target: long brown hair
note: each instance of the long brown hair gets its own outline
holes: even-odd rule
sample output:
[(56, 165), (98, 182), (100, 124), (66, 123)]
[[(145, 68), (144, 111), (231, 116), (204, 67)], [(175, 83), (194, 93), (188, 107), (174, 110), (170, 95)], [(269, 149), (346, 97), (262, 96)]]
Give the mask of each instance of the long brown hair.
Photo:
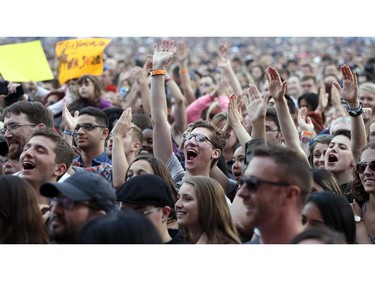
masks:
[(41, 212), (38, 205), (35, 192), (31, 185), (26, 181), (16, 176), (8, 175), (0, 175), (0, 182), (0, 243), (5, 244), (45, 244), (49, 243), (48, 234), (46, 227), (43, 221)]
[[(226, 200), (224, 191), (220, 183), (210, 177), (202, 176), (193, 176), (186, 179), (184, 182), (193, 186), (197, 194), (198, 210), (198, 219), (203, 231), (207, 236), (208, 240), (208, 244), (240, 244), (241, 242), (234, 226), (227, 201)], [(188, 240), (188, 230), (185, 229)]]

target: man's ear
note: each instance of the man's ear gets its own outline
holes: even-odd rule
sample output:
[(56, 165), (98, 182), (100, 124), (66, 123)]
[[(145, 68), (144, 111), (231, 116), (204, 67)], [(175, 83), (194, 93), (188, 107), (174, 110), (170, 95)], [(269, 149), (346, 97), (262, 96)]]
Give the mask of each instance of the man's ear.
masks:
[(38, 126), (36, 127), (40, 128), (44, 128), (47, 126), (43, 123), (40, 123), (36, 125)]
[(138, 142), (133, 142), (132, 145), (132, 151), (137, 152), (139, 152), (140, 148), (141, 150), (142, 144), (141, 146), (140, 142), (136, 141)]
[(67, 166), (65, 164), (61, 163), (62, 164), (56, 164), (56, 168), (53, 175), (58, 177), (63, 175), (67, 170)]
[(212, 158), (217, 159), (220, 157), (221, 153), (220, 149), (214, 149), (211, 155)]
[(107, 139), (108, 135), (109, 137), (109, 129), (108, 128), (104, 128), (102, 134), (102, 138), (100, 139), (105, 139), (103, 140)]

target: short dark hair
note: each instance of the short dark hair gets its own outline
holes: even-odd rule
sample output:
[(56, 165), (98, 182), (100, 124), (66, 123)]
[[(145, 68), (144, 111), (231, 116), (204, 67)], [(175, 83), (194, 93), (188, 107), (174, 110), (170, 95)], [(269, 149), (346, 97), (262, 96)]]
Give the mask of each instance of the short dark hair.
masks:
[(85, 115), (83, 114), (89, 115), (95, 117), (96, 122), (101, 126), (106, 127), (104, 128), (109, 128), (109, 120), (107, 116), (102, 110), (95, 107), (90, 106), (82, 108), (79, 112), (79, 115)]
[(51, 111), (41, 103), (36, 101), (32, 102), (24, 101), (19, 101), (5, 108), (2, 114), (2, 121), (5, 117), (9, 117), (10, 114), (14, 114), (19, 115), (22, 113), (26, 115), (28, 120), (31, 123), (38, 124), (43, 123), (46, 127), (53, 128), (54, 117)]

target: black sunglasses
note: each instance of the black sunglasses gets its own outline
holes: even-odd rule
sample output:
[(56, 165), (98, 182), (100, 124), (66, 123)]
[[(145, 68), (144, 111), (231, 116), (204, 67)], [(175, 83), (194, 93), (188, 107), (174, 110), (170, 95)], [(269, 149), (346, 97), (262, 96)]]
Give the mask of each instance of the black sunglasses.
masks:
[(371, 160), (373, 161), (365, 162), (358, 162), (356, 165), (356, 169), (359, 174), (365, 173), (364, 172), (368, 165), (369, 166), (371, 170), (375, 172), (375, 160)]
[(290, 184), (286, 182), (275, 182), (263, 180), (259, 179), (255, 177), (241, 177), (239, 181), (240, 185), (242, 186), (245, 184), (249, 192), (254, 193), (256, 193), (258, 190), (260, 185), (264, 184), (280, 186), (289, 186)]

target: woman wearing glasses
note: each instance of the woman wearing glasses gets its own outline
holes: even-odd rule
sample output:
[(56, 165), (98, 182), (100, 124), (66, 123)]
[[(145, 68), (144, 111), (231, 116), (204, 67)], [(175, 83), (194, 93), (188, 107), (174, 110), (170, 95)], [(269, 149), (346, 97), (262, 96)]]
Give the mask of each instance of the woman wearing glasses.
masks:
[(193, 244), (240, 244), (241, 242), (234, 227), (225, 194), (219, 182), (209, 177), (201, 176), (193, 176), (185, 179), (178, 193), (178, 198), (175, 207), (177, 215), (177, 222), (185, 234), (188, 243)]
[(364, 146), (361, 150), (360, 159), (356, 166), (356, 172), (355, 172), (352, 190), (355, 200), (351, 205), (355, 215), (356, 227), (357, 243), (362, 244), (366, 244), (370, 243), (375, 244), (375, 143), (373, 142)]

